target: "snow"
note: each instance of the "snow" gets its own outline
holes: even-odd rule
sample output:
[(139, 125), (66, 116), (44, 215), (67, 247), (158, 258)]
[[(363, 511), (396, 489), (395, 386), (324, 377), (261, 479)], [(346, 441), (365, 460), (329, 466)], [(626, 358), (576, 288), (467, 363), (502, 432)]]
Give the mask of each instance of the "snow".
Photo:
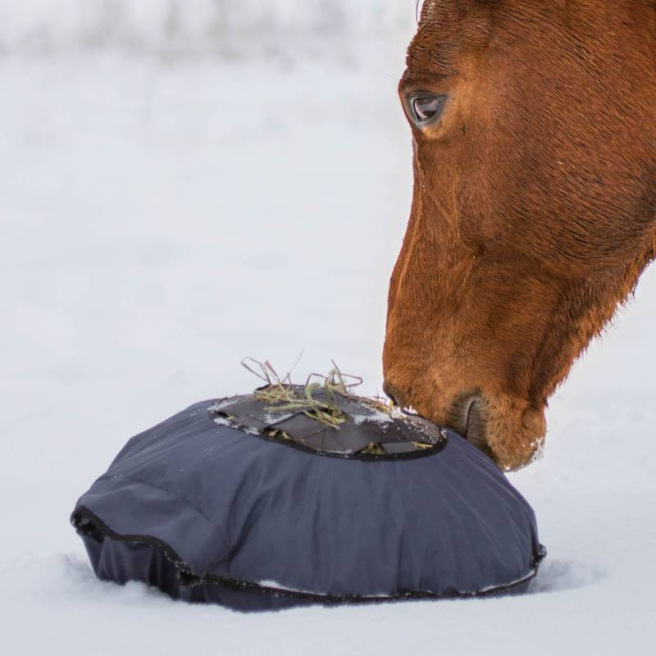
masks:
[(214, 418), (214, 421), (217, 425), (229, 427), (234, 427), (234, 423), (227, 418), (223, 416), (219, 415)]
[(535, 508), (549, 556), (528, 595), (494, 600), (427, 602), (325, 610), (317, 608), (253, 615), (176, 603), (138, 584), (121, 587), (96, 581), (67, 518), (78, 496), (102, 473), (127, 438), (197, 401), (250, 391), (257, 383), (239, 364), (244, 356), (268, 359), (283, 371), (305, 352), (295, 371), (298, 380), (329, 368), (333, 357), (343, 370), (365, 376), (364, 394), (381, 393), (381, 357), (387, 282), (402, 239), (411, 194), (410, 139), (394, 92), (404, 49), (400, 35), (368, 40), (352, 62), (285, 58), (228, 62), (210, 56), (164, 62), (158, 57), (107, 53), (0, 59), (0, 218), (1, 222), (0, 423), (4, 449), (0, 480), (0, 512), (4, 529), (0, 549), (0, 626), (4, 653), (66, 655), (218, 653), (257, 654), (578, 654), (649, 654), (656, 637), (656, 475), (653, 328), (656, 324), (656, 271), (645, 274), (636, 299), (580, 364), (552, 402), (549, 437), (543, 460), (510, 477)]
[[(363, 414), (352, 414), (352, 419), (356, 425), (360, 425), (366, 422), (382, 425), (390, 423), (393, 421), (393, 417), (389, 414), (387, 414), (379, 410), (371, 408), (363, 408)], [(401, 412), (396, 416), (402, 416)]]
[(279, 590), (287, 592), (297, 593), (310, 594), (314, 596), (321, 596), (321, 593), (315, 592), (317, 591), (297, 589), (285, 586), (274, 580), (263, 580), (261, 581), (255, 581), (256, 584), (268, 589)]

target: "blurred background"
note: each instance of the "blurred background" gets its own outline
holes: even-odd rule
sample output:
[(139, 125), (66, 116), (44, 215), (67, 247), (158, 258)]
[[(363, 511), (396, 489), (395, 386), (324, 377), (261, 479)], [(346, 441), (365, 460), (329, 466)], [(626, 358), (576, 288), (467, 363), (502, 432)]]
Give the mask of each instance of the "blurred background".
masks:
[[(0, 282), (5, 320), (0, 323), (2, 431), (11, 436), (17, 459), (31, 465), (14, 477), (23, 482), (46, 474), (66, 481), (77, 467), (104, 467), (127, 436), (200, 399), (250, 390), (259, 382), (239, 365), (245, 356), (269, 360), (284, 374), (299, 359), (294, 377), (302, 381), (313, 371), (328, 372), (333, 358), (344, 371), (365, 377), (364, 393), (380, 393), (387, 282), (403, 236), (411, 194), (411, 141), (395, 91), (416, 21), (415, 0), (90, 0), (0, 0), (0, 263), (5, 273)], [(33, 436), (55, 431), (59, 439), (54, 453)], [(69, 538), (65, 521), (58, 528)]]
[(111, 47), (135, 53), (188, 54), (210, 53), (231, 56), (252, 56), (261, 53), (288, 49), (290, 40), (300, 40), (313, 49), (322, 50), (322, 45), (315, 40), (333, 37), (359, 39), (364, 36), (408, 30), (413, 25), (415, 17), (414, 0), (261, 0), (32, 0), (25, 2), (0, 0), (0, 47), (6, 52), (49, 54), (57, 52), (77, 52)]

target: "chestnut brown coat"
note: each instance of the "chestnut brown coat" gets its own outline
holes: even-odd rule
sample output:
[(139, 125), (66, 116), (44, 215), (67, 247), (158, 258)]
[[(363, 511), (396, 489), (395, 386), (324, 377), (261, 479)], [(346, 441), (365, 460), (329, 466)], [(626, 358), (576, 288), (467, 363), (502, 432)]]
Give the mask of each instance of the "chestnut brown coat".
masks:
[(573, 363), (631, 293), (641, 273), (656, 254), (656, 2), (652, 0), (426, 0), (417, 33), (410, 47), (400, 92), (414, 138), (414, 196), (406, 237), (391, 280), (384, 362), (386, 389), (398, 402), (461, 432), (508, 469), (529, 463), (546, 435), (545, 409), (549, 398), (567, 375)]

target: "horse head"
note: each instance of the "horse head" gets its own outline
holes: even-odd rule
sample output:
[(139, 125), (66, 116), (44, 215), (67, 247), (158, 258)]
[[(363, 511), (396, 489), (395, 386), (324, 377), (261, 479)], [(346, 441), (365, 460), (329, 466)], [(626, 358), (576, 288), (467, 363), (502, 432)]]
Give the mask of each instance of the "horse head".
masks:
[(390, 285), (384, 358), (385, 390), (401, 405), (414, 407), (420, 414), (460, 432), (509, 470), (529, 463), (546, 435), (545, 412), (548, 400), (580, 354), (632, 292), (642, 271), (656, 255), (656, 3), (651, 0), (426, 0), (416, 35), (409, 48), (406, 69), (398, 91), (411, 128), (414, 146), (414, 190), (410, 221)]

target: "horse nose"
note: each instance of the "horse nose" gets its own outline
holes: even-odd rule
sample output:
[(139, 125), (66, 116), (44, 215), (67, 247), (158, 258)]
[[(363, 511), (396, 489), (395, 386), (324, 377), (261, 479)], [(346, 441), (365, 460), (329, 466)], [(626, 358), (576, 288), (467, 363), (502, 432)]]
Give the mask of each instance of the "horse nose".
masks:
[(402, 406), (401, 397), (398, 391), (389, 381), (385, 381), (383, 385), (383, 390), (386, 395), (391, 399), (394, 404), (398, 406)]
[(479, 394), (473, 394), (466, 397), (454, 405), (451, 414), (458, 432), (479, 449), (484, 451), (488, 451), (487, 434), (487, 422), (488, 418), (487, 405), (484, 398)]

